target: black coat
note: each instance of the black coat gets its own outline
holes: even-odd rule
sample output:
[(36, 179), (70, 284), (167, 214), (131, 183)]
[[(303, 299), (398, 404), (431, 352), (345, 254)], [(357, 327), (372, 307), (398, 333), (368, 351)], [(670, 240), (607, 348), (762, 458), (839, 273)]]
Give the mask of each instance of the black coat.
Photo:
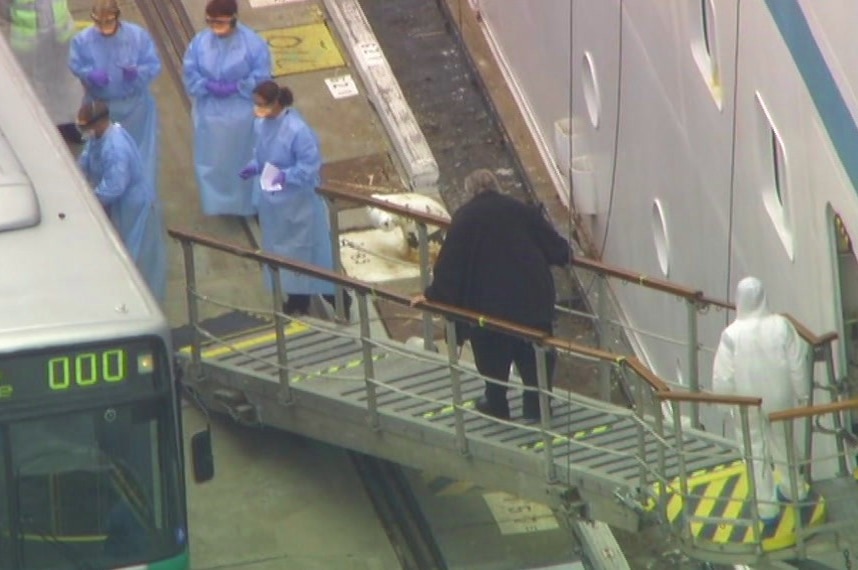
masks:
[(573, 257), (567, 240), (560, 236), (538, 209), (494, 191), (485, 191), (477, 195), (454, 214), (434, 268), (433, 283), (424, 291), (427, 299), (458, 306), (483, 314), (550, 331), (555, 300), (555, 288), (549, 265), (567, 265)]

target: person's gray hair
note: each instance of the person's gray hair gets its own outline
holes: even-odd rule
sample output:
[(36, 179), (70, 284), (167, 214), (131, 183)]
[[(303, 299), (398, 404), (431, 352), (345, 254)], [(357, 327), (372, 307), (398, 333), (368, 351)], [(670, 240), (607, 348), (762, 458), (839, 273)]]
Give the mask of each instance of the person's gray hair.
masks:
[(464, 190), (467, 197), (472, 197), (486, 191), (493, 191), (500, 192), (500, 185), (494, 173), (487, 169), (477, 169), (469, 174), (464, 180)]

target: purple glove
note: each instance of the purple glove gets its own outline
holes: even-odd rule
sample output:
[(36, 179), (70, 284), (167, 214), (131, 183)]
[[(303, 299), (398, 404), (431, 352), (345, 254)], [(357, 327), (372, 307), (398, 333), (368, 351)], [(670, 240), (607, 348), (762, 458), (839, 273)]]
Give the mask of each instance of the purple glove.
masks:
[(138, 67), (134, 65), (128, 65), (126, 66), (121, 66), (123, 78), (124, 81), (131, 82), (137, 79), (139, 75)]
[(92, 69), (86, 76), (86, 81), (94, 86), (99, 87), (104, 87), (108, 85), (109, 81), (109, 76), (106, 70), (100, 69)]
[(239, 173), (239, 177), (243, 180), (250, 178), (259, 174), (259, 169), (257, 165), (253, 163), (250, 163), (242, 169)]
[(281, 169), (275, 176), (272, 181), (272, 185), (280, 185), (282, 189), (285, 187), (286, 177), (285, 173)]
[(206, 84), (207, 90), (214, 96), (220, 98), (228, 97), (238, 92), (238, 87), (236, 82), (208, 80)]

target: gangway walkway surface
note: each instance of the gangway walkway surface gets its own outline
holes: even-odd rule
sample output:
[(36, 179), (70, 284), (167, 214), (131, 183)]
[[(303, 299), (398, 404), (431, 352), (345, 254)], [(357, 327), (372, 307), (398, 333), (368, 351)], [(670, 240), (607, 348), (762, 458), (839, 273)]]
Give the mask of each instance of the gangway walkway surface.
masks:
[[(436, 353), (395, 341), (377, 341), (372, 356), (378, 424), (374, 429), (368, 420), (367, 389), (364, 374), (364, 351), (354, 326), (345, 326), (308, 318), (290, 321), (284, 331), (290, 373), (291, 401), (283, 407), (274, 327), (211, 342), (201, 352), (204, 378), (243, 394), (241, 399), (222, 392), (221, 401), (233, 411), (246, 401), (254, 410), (244, 414), (246, 421), (271, 424), (421, 469), (439, 469), (438, 455), (452, 453), (443, 464), (453, 471), (444, 475), (475, 480), (481, 470), (512, 468), (516, 472), (514, 492), (520, 492), (520, 487), (537, 489), (553, 482), (572, 482), (576, 487), (604, 493), (606, 500), (637, 493), (641, 468), (638, 452), (640, 426), (629, 410), (601, 402), (582, 405), (583, 397), (571, 395), (554, 398), (549, 430), (558, 434), (553, 437), (555, 481), (547, 481), (544, 455), (545, 445), (540, 428), (513, 421), (500, 421), (472, 411), (473, 405), (484, 389), (484, 378), (464, 363), (460, 383), (469, 453), (465, 456), (457, 450), (454, 407), (449, 362)], [(731, 443), (702, 432), (683, 430), (683, 447), (690, 456), (686, 468), (692, 472), (730, 463), (741, 458)], [(645, 453), (654, 462), (659, 444), (653, 430), (645, 434)], [(666, 462), (668, 478), (680, 475), (676, 457)], [(306, 423), (300, 417), (302, 409), (325, 416)], [(520, 416), (520, 396), (511, 398), (512, 418)], [(676, 445), (673, 430), (666, 426), (664, 438), (668, 445)], [(545, 501), (545, 490), (532, 497)]]
[[(682, 474), (737, 461), (740, 456), (731, 442), (696, 430), (684, 430), (680, 438), (660, 421), (660, 414), (645, 418), (644, 409), (658, 410), (657, 402), (634, 410), (560, 390), (550, 393), (546, 388), (546, 350), (569, 350), (572, 345), (543, 333), (446, 306), (432, 307), (446, 318), (450, 346), (456, 346), (454, 318), (480, 326), (503, 329), (543, 345), (537, 349), (541, 410), (551, 409), (538, 426), (491, 418), (472, 409), (486, 382), (471, 366), (458, 364), (455, 348), (447, 356), (386, 338), (379, 323), (370, 324), (370, 300), (381, 299), (407, 305), (409, 298), (298, 262), (223, 243), (204, 236), (171, 230), (171, 235), (181, 240), (185, 258), (192, 345), (177, 352), (186, 369), (185, 384), (212, 410), (225, 412), (242, 423), (283, 429), (406, 465), (512, 494), (550, 506), (575, 532), (588, 552), (607, 561), (597, 568), (629, 568), (606, 524), (639, 531), (654, 484)], [(196, 290), (193, 244), (209, 247), (275, 267), (285, 267), (336, 282), (353, 290), (359, 315), (357, 324), (350, 325), (310, 318), (290, 319), (281, 313), (275, 300), (273, 325), (220, 338), (205, 331), (198, 319), (197, 302), (211, 300)], [(613, 360), (618, 368), (641, 369), (639, 362), (579, 346), (588, 355)], [(639, 385), (661, 390), (658, 380), (639, 374)], [(673, 445), (686, 450), (682, 459), (663, 450)], [(510, 402), (513, 418), (520, 416), (519, 396)], [(281, 299), (276, 280), (273, 299)]]

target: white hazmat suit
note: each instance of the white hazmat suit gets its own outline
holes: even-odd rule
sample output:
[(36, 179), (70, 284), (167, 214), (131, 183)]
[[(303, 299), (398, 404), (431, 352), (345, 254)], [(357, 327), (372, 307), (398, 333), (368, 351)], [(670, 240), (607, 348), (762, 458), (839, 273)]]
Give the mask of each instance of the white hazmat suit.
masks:
[[(760, 517), (764, 519), (774, 519), (779, 513), (777, 490), (785, 497), (791, 498), (786, 446), (796, 444), (785, 440), (783, 425), (770, 425), (768, 414), (807, 403), (810, 389), (809, 369), (807, 359), (808, 347), (787, 318), (770, 312), (762, 284), (756, 277), (746, 277), (738, 283), (736, 297), (737, 313), (735, 319), (722, 333), (713, 368), (713, 390), (717, 393), (762, 398), (761, 414), (751, 411), (749, 422), (756, 490)], [(741, 448), (743, 444), (741, 425), (737, 421), (735, 436)], [(803, 481), (798, 481), (799, 500), (803, 499), (806, 492)]]

